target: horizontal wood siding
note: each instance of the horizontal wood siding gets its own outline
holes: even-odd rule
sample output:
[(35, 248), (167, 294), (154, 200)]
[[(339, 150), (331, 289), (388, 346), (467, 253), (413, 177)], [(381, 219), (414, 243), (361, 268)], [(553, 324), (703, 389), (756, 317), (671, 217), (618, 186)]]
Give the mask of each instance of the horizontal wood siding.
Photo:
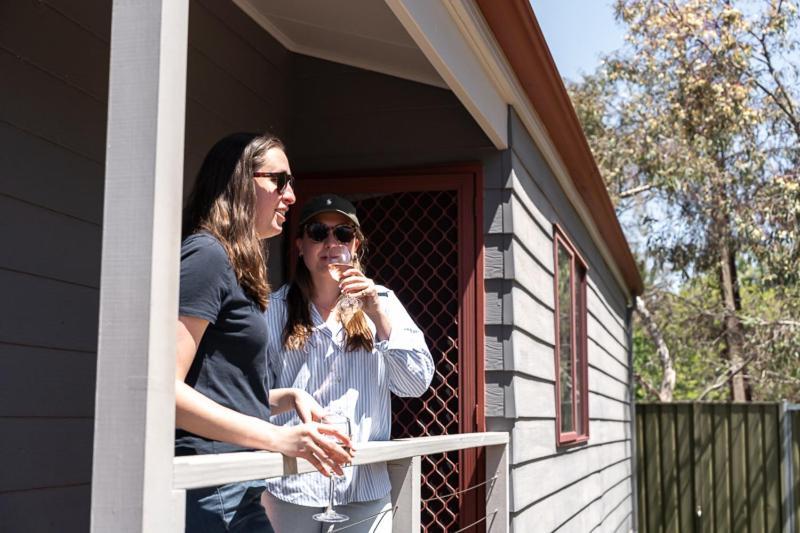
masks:
[[(5, 147), (0, 155), (0, 239), (5, 244), (0, 252), (0, 282), (4, 304), (0, 313), (0, 433), (5, 437), (0, 445), (0, 513), (3, 531), (88, 531), (92, 449), (105, 142), (111, 2), (48, 0), (41, 2), (4, 2), (0, 10), (0, 102), (0, 144)], [(190, 4), (185, 188), (187, 192), (206, 150), (221, 136), (234, 131), (273, 131), (285, 136), (289, 111), (290, 54), (232, 3), (204, 0)], [(40, 513), (44, 501), (49, 512)]]
[[(486, 312), (487, 428), (511, 430), (511, 503), (513, 528), (522, 531), (605, 531), (630, 530), (633, 525), (632, 434), (625, 292), (617, 283), (537, 149), (512, 111), (510, 120), (511, 148), (504, 156), (500, 181), (487, 183), (484, 197), (486, 218)], [(563, 227), (589, 265), (587, 288), (590, 440), (585, 445), (569, 448), (556, 447), (554, 372), (554, 348), (553, 223)]]
[(498, 179), (492, 174), (499, 173), (497, 150), (451, 91), (293, 53), (292, 116), (289, 131), (290, 158), (295, 174), (366, 169), (401, 168), (461, 161), (484, 161), (485, 179)]

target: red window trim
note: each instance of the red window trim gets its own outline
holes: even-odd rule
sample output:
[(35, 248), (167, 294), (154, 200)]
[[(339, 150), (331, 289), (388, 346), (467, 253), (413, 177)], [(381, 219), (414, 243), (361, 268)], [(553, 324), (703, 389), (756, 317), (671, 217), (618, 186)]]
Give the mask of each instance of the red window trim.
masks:
[[(588, 265), (559, 224), (554, 224), (553, 254), (554, 260), (554, 315), (555, 335), (554, 358), (554, 380), (556, 415), (555, 421), (557, 446), (567, 446), (587, 442), (589, 438), (588, 362), (587, 321), (588, 310), (586, 302)], [(571, 366), (573, 387), (572, 391), (572, 420), (577, 422), (579, 416), (582, 423), (583, 433), (575, 431), (561, 432), (561, 414), (560, 351), (559, 342), (560, 334), (558, 280), (559, 271), (558, 264), (559, 244), (570, 255), (570, 273), (573, 280), (578, 273), (576, 267), (580, 267), (582, 271), (579, 294), (575, 293), (575, 283), (570, 283), (571, 309), (580, 311), (572, 330), (571, 345), (572, 349)], [(580, 381), (581, 413), (577, 413), (575, 378), (580, 371)], [(576, 362), (578, 350), (582, 351), (581, 368), (577, 368)], [(581, 338), (576, 338), (579, 331)]]

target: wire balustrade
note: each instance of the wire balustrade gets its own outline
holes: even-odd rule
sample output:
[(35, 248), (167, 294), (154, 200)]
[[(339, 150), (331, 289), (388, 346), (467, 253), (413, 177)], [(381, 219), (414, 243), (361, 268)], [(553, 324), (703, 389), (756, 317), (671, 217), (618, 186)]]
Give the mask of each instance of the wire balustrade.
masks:
[[(462, 532), (484, 522), (486, 533), (506, 533), (508, 529), (508, 450), (509, 434), (502, 432), (487, 432), (401, 439), (389, 441), (360, 443), (353, 465), (361, 465), (382, 462), (387, 462), (392, 486), (393, 531), (407, 533), (421, 531), (421, 510), (428, 500), (452, 498), (482, 486), (486, 486), (486, 511), (484, 516), (458, 530)], [(252, 452), (178, 457), (174, 458), (174, 485), (180, 503), (185, 490), (242, 481), (283, 476), (315, 471), (314, 467), (305, 460), (286, 457), (278, 453), (260, 451)], [(427, 455), (483, 447), (487, 480), (463, 489), (433, 496), (425, 500), (421, 499), (421, 458)], [(183, 531), (184, 504), (178, 503), (175, 531)], [(333, 524), (327, 532), (345, 531), (358, 524)]]

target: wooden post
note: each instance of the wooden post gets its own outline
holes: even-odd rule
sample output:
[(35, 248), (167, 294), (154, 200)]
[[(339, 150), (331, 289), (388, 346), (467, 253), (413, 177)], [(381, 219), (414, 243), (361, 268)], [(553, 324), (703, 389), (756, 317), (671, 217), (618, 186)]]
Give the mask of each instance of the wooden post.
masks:
[(174, 519), (172, 524), (174, 533), (185, 533), (186, 499), (186, 490), (172, 490), (172, 503)]
[(113, 4), (104, 209), (91, 512), (91, 532), (174, 532), (179, 523), (174, 506), (182, 504), (183, 498), (173, 496), (172, 482), (174, 446), (174, 376), (183, 162), (188, 12), (188, 0), (115, 0)]
[(486, 498), (486, 533), (507, 533), (509, 529), (509, 487), (508, 464), (508, 444), (486, 446), (485, 458), (485, 465), (486, 479), (497, 478), (492, 482), (487, 483)]
[(793, 444), (793, 425), (792, 421), (793, 413), (800, 410), (800, 405), (796, 404), (792, 404), (785, 400), (780, 405), (781, 439), (782, 495), (784, 511), (782, 533), (795, 533), (796, 516), (794, 488), (795, 484), (794, 475), (792, 442)]
[(392, 506), (394, 510), (393, 527), (393, 533), (419, 533), (421, 526), (421, 456), (415, 456), (411, 458), (388, 462), (388, 470), (392, 487), (391, 494)]

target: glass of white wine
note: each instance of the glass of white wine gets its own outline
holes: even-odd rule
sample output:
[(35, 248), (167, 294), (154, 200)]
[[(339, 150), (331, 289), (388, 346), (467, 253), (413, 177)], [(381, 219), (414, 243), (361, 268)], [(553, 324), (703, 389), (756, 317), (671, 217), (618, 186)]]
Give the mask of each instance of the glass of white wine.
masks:
[[(313, 515), (313, 519), (320, 522), (335, 523), (344, 522), (350, 520), (349, 516), (339, 513), (334, 510), (335, 488), (336, 476), (331, 474), (329, 482), (329, 504), (324, 512)], [(341, 433), (352, 438), (352, 430), (350, 418), (342, 414), (326, 414), (320, 422), (332, 426)], [(348, 451), (346, 446), (336, 438), (336, 443), (341, 445)], [(335, 439), (335, 437), (330, 438)]]
[[(353, 266), (353, 259), (352, 254), (347, 246), (341, 245), (330, 246), (328, 251), (327, 262), (328, 271), (334, 281), (340, 282), (344, 273)], [(359, 299), (350, 295), (342, 294), (337, 303), (336, 308), (341, 316), (352, 316), (352, 314), (361, 309), (362, 305)]]

